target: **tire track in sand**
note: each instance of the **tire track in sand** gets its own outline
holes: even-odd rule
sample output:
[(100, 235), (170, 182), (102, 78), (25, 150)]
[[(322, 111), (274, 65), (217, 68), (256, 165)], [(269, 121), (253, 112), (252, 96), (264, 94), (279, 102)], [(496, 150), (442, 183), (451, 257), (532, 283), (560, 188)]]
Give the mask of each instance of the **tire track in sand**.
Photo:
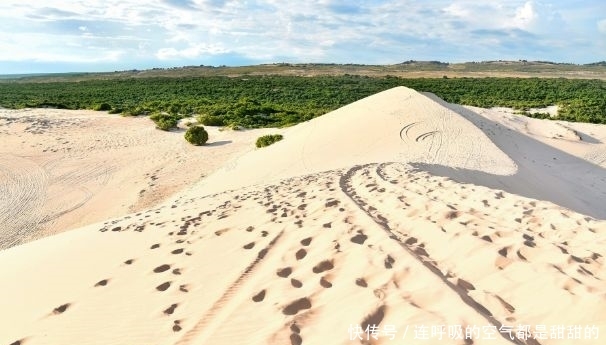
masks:
[[(397, 235), (390, 226), (388, 219), (377, 212), (377, 208), (370, 206), (369, 200), (365, 200), (357, 191), (352, 179), (358, 175), (365, 175), (369, 176), (373, 170), (372, 167), (377, 164), (368, 164), (353, 167), (345, 172), (340, 178), (339, 185), (342, 192), (357, 205), (359, 209), (363, 212), (386, 232), (389, 237), (394, 240), (409, 254), (443, 282), (445, 286), (457, 294), (463, 303), (467, 305), (491, 324), (500, 329), (503, 324), (493, 316), (491, 312), (467, 293), (467, 289), (463, 286), (452, 283), (431, 260), (424, 251), (419, 251), (411, 245), (401, 241)], [(526, 341), (516, 338), (512, 339), (504, 333), (499, 333), (503, 339), (517, 345), (540, 345), (540, 343), (534, 339), (527, 339)], [(381, 179), (384, 184), (384, 174), (379, 172), (384, 165), (379, 165), (375, 171), (374, 176), (376, 182)]]
[(27, 158), (3, 153), (0, 157), (0, 224), (1, 228), (0, 239), (0, 250), (19, 244), (23, 238), (27, 238), (32, 232), (36, 230), (41, 219), (39, 211), (44, 202), (48, 177), (45, 171), (37, 164)]
[[(259, 251), (257, 258), (250, 263), (241, 274), (226, 290), (223, 294), (211, 307), (197, 323), (180, 339), (173, 345), (182, 345), (191, 344), (195, 338), (196, 343), (202, 344), (208, 337), (212, 335), (212, 325), (217, 324), (221, 325), (223, 320), (229, 316), (232, 311), (238, 306), (238, 300), (233, 300), (234, 296), (238, 297), (238, 292), (242, 286), (274, 246), (283, 234), (284, 229), (272, 239), (266, 247)], [(249, 296), (242, 295), (245, 299)]]

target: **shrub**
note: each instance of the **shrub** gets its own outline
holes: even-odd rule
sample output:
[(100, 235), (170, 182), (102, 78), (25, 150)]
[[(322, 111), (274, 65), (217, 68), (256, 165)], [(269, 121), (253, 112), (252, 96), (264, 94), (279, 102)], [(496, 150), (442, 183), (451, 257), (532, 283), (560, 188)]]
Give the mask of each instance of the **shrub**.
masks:
[(98, 111), (108, 111), (112, 109), (111, 105), (107, 103), (99, 103), (101, 104), (96, 104), (93, 106), (93, 110)]
[(206, 115), (199, 115), (197, 118), (198, 122), (203, 125), (208, 126), (224, 126), (224, 121), (221, 117), (217, 116), (210, 115), (204, 114)]
[(204, 128), (203, 126), (192, 126), (186, 131), (185, 135), (185, 139), (190, 143), (194, 145), (203, 145), (207, 142), (208, 138), (208, 134)]
[(260, 148), (268, 146), (274, 143), (283, 139), (283, 136), (280, 134), (273, 134), (271, 135), (265, 135), (258, 138), (256, 142), (256, 147)]
[(150, 119), (155, 122), (157, 128), (163, 130), (167, 131), (173, 128), (176, 128), (178, 123), (178, 117), (171, 115), (161, 113), (157, 113), (150, 116)]

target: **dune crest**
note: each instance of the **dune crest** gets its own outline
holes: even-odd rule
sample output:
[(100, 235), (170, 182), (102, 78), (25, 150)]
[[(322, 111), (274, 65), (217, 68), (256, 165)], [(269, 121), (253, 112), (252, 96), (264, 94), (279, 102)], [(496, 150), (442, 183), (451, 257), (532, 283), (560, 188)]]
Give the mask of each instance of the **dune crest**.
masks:
[(354, 164), (389, 162), (414, 162), (445, 165), (455, 168), (476, 170), (490, 174), (509, 175), (517, 171), (513, 161), (496, 146), (483, 131), (458, 114), (424, 95), (406, 87), (397, 87), (360, 100), (320, 117), (293, 127), (284, 132), (285, 140), (238, 158), (201, 182), (197, 192), (210, 193), (312, 173), (348, 167)]

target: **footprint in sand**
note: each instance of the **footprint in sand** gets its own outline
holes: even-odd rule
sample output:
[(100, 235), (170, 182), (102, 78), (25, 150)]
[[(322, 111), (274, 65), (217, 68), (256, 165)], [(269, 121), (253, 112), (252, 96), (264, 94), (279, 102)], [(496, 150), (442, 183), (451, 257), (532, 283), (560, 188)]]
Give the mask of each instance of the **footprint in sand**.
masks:
[(172, 315), (175, 311), (178, 306), (178, 304), (172, 304), (170, 307), (163, 311), (164, 314), (168, 315)]
[(329, 198), (325, 204), (326, 209), (327, 208), (337, 206), (339, 204), (339, 200), (331, 200)]
[(293, 333), (300, 334), (300, 329), (294, 322), (290, 327), (290, 329)]
[(290, 337), (291, 345), (301, 345), (303, 342), (303, 340), (299, 334), (295, 333), (291, 333)]
[(350, 239), (351, 241), (352, 242), (361, 245), (363, 245), (365, 241), (366, 241), (368, 237), (360, 231), (359, 232), (359, 233)]
[(320, 280), (320, 285), (324, 288), (331, 288), (333, 285), (324, 277), (323, 276)]
[(94, 285), (95, 287), (102, 286), (106, 286), (109, 280), (107, 279), (103, 279), (105, 280), (102, 280), (98, 282)]
[(390, 255), (388, 255), (385, 260), (384, 263), (385, 268), (390, 269), (392, 268), (395, 261)]
[(326, 260), (321, 262), (312, 268), (313, 272), (317, 274), (330, 270), (334, 268), (334, 265), (332, 260)]
[(155, 268), (154, 268), (153, 272), (156, 273), (161, 273), (166, 271), (170, 269), (171, 267), (171, 266), (167, 264), (162, 264), (164, 265), (159, 266)]
[(526, 257), (522, 255), (520, 250), (516, 251), (517, 256), (522, 260), (525, 261), (527, 261), (527, 258)]
[(305, 249), (301, 248), (296, 252), (295, 256), (297, 260), (302, 260), (307, 255), (307, 251)]
[(252, 300), (255, 302), (260, 302), (264, 300), (266, 294), (266, 290), (263, 290), (261, 291), (252, 297)]
[(460, 214), (458, 211), (451, 211), (447, 213), (446, 212), (445, 219), (450, 220), (458, 218)]
[(356, 285), (357, 285), (364, 288), (368, 287), (368, 285), (364, 278), (359, 278), (355, 280)]
[(295, 315), (301, 311), (302, 310), (310, 309), (312, 306), (311, 301), (307, 298), (302, 298), (292, 302), (287, 306), (283, 309), (283, 314), (288, 315)]
[(292, 273), (292, 269), (291, 267), (287, 267), (285, 268), (279, 269), (276, 274), (280, 277), (285, 278), (286, 278)]
[(384, 306), (379, 307), (376, 311), (371, 314), (367, 316), (361, 324), (363, 329), (365, 329), (370, 325), (374, 325), (379, 326), (379, 325), (382, 321), (385, 315), (386, 306), (382, 305)]
[(305, 246), (309, 246), (312, 240), (312, 239), (313, 238), (309, 237), (307, 238), (306, 238), (300, 241), (301, 245)]
[(69, 302), (58, 307), (53, 310), (53, 314), (61, 314), (65, 312), (71, 305)]
[(180, 320), (175, 320), (172, 329), (174, 332), (178, 332), (182, 330), (182, 327), (180, 325)]
[(302, 282), (296, 279), (292, 278), (291, 279), (291, 285), (296, 288), (301, 288), (303, 286)]
[(166, 282), (161, 284), (156, 287), (156, 290), (161, 291), (165, 291), (170, 287), (171, 283), (172, 282)]

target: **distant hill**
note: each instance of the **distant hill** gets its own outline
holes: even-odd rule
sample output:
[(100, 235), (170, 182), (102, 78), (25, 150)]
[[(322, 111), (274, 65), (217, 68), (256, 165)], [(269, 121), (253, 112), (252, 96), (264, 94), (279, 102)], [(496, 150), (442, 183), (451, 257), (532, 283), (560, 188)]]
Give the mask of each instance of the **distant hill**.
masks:
[(423, 61), (410, 60), (399, 63), (387, 65), (338, 64), (332, 63), (276, 63), (245, 66), (208, 66), (202, 65), (165, 68), (155, 68), (144, 70), (131, 70), (97, 73), (64, 73), (4, 75), (0, 76), (0, 82), (9, 80), (14, 81), (40, 82), (59, 81), (75, 81), (97, 79), (130, 78), (163, 77), (185, 77), (228, 76), (233, 77), (251, 75), (315, 76), (320, 75), (356, 75), (376, 77), (383, 76), (396, 76), (405, 78), (470, 77), (535, 77), (554, 78), (599, 79), (606, 80), (606, 61), (599, 62), (582, 65), (544, 61), (529, 61), (525, 60), (511, 61), (503, 60), (455, 63), (436, 61)]

